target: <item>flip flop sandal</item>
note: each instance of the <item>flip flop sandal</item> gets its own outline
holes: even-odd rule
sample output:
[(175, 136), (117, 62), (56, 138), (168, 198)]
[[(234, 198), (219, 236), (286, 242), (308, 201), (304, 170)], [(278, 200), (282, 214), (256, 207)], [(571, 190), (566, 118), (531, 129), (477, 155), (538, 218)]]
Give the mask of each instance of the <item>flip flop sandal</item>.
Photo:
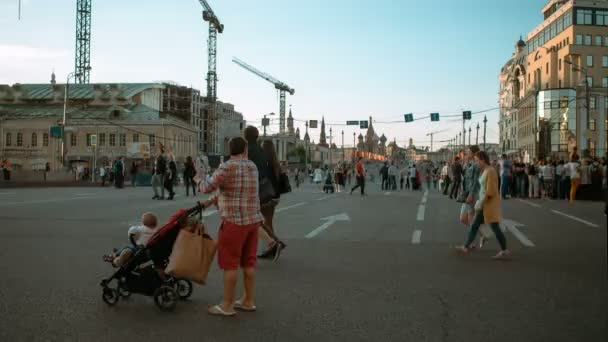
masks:
[(243, 305), (244, 304), (240, 302), (242, 301), (237, 300), (234, 304), (234, 309), (245, 312), (255, 312), (256, 310), (257, 309), (255, 305), (251, 306), (251, 307)]
[(221, 305), (216, 305), (214, 306), (213, 306), (208, 309), (208, 313), (212, 315), (219, 316), (229, 317), (237, 315), (236, 314), (236, 312), (226, 312), (222, 309)]

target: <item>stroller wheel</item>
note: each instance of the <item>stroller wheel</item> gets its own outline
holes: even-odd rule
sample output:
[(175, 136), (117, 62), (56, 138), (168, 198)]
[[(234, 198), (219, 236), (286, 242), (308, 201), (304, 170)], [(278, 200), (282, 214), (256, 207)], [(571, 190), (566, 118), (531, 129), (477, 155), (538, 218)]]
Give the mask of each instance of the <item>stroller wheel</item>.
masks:
[(117, 303), (119, 299), (119, 295), (117, 290), (109, 288), (104, 288), (102, 298), (105, 303), (111, 306), (113, 306)]
[(175, 283), (176, 291), (180, 299), (184, 300), (185, 299), (189, 298), (192, 294), (193, 290), (193, 286), (191, 281), (184, 279), (177, 279)]
[(175, 307), (177, 303), (178, 296), (176, 292), (172, 287), (166, 286), (161, 286), (155, 291), (154, 295), (154, 299), (155, 303), (161, 311), (172, 311)]
[(125, 299), (130, 297), (131, 296), (131, 292), (125, 288), (121, 286), (119, 286), (118, 291), (120, 295), (120, 297), (125, 298)]

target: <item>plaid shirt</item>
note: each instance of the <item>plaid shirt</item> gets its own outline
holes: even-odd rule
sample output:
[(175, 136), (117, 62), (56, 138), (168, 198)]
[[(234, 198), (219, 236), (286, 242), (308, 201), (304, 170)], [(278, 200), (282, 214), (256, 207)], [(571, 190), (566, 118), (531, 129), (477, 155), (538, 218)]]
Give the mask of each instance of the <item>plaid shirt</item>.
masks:
[(214, 196), (212, 199), (218, 207), (222, 219), (237, 225), (247, 225), (262, 222), (263, 218), (260, 212), (260, 204), (258, 190), (259, 183), (258, 178), (258, 173), (256, 165), (245, 157), (239, 156), (232, 156), (229, 160), (219, 166), (212, 176), (203, 181), (203, 193), (211, 193), (219, 188), (219, 194)]

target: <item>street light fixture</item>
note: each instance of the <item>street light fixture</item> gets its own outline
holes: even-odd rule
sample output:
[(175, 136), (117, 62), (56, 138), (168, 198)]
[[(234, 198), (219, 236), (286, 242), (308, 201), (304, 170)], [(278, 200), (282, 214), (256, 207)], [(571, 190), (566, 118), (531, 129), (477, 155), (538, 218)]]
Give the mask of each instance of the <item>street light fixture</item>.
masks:
[(264, 137), (268, 136), (267, 135), (266, 130), (266, 128), (269, 124), (269, 119), (267, 119), (267, 116), (274, 116), (275, 114), (276, 113), (272, 112), (268, 114), (265, 114), (263, 117), (262, 123), (264, 132)]

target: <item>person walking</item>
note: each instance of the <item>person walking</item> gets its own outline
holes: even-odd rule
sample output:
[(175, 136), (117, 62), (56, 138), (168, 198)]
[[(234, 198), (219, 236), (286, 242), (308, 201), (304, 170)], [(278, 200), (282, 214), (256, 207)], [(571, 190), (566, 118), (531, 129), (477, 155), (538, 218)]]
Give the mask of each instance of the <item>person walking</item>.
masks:
[(169, 196), (166, 200), (173, 200), (175, 195), (174, 188), (177, 178), (177, 165), (174, 158), (173, 154), (170, 154), (168, 160), (169, 160), (168, 165), (168, 173), (165, 178), (165, 185), (164, 183), (165, 189), (169, 192)]
[(441, 173), (441, 177), (443, 181), (442, 187), (443, 185), (442, 191), (444, 195), (447, 195), (448, 190), (451, 182), (449, 174), (450, 172), (450, 167), (448, 163), (446, 162), (442, 168)]
[[(165, 187), (164, 187), (167, 170), (167, 163), (166, 158), (164, 154), (164, 147), (160, 146), (159, 153), (155, 160), (154, 173), (152, 179), (152, 186), (154, 194), (152, 199), (165, 200)], [(160, 197), (158, 190), (160, 186)]]
[(509, 194), (511, 190), (512, 165), (510, 160), (508, 159), (506, 154), (503, 154), (499, 162), (500, 167), (501, 187), (501, 194), (503, 199), (506, 199)]
[(410, 181), (411, 190), (413, 191), (417, 190), (417, 183), (416, 172), (417, 174), (416, 166), (417, 165), (413, 164), (408, 168), (408, 177)]
[(397, 177), (399, 173), (397, 168), (395, 165), (394, 161), (393, 161), (388, 169), (388, 185), (389, 183), (388, 189), (393, 190), (393, 191), (397, 190)]
[(195, 166), (193, 160), (191, 156), (187, 156), (186, 161), (184, 165), (183, 177), (186, 190), (186, 196), (189, 196), (189, 190), (192, 189), (193, 196), (196, 196), (196, 182), (193, 180), (196, 175), (196, 171)]
[(462, 183), (462, 179), (463, 169), (462, 165), (460, 162), (460, 157), (456, 156), (454, 162), (452, 166), (452, 182), (453, 180), (452, 188), (450, 192), (450, 199), (458, 198), (458, 194)]
[[(221, 224), (218, 234), (218, 266), (224, 272), (223, 283), (224, 293), (222, 302), (209, 308), (208, 312), (212, 315), (223, 316), (235, 316), (237, 310), (252, 312), (256, 310), (254, 294), (255, 278), (256, 254), (258, 239), (258, 231), (263, 218), (260, 210), (259, 185), (259, 174), (256, 165), (247, 156), (247, 142), (241, 137), (229, 140), (230, 159), (220, 165), (213, 175), (203, 180), (203, 193), (220, 192), (209, 200), (201, 203), (205, 207), (215, 204), (218, 208), (221, 219)], [(243, 270), (244, 286), (244, 294), (238, 301), (236, 297), (236, 285), (238, 281), (238, 271), (239, 267)]]
[(566, 176), (565, 175), (565, 171), (564, 162), (565, 161), (561, 160), (557, 163), (556, 169), (555, 167), (555, 177), (556, 191), (557, 199), (564, 199), (565, 197), (565, 188), (564, 184)]
[(365, 176), (366, 174), (362, 163), (363, 157), (359, 157), (357, 162), (355, 166), (356, 170), (356, 180), (357, 184), (351, 189), (350, 193), (352, 196), (352, 193), (358, 188), (362, 189), (361, 190), (361, 196), (365, 196)]
[(555, 168), (554, 163), (548, 160), (541, 168), (541, 172), (543, 180), (543, 192), (542, 196), (546, 199), (550, 199), (554, 197), (554, 190)]
[(478, 161), (481, 174), (479, 180), (480, 186), (478, 199), (475, 204), (475, 217), (467, 237), (464, 245), (457, 247), (457, 250), (463, 253), (467, 253), (473, 247), (473, 243), (480, 227), (484, 223), (489, 224), (500, 245), (500, 251), (492, 258), (499, 259), (505, 259), (511, 254), (507, 248), (506, 238), (499, 226), (500, 216), (500, 194), (498, 190), (498, 177), (494, 168), (490, 166), (490, 161), (487, 153), (483, 151), (479, 151), (476, 155), (476, 160)]
[(132, 187), (136, 188), (138, 170), (138, 166), (136, 162), (134, 161), (133, 160), (130, 170), (130, 174)]
[(124, 162), (122, 157), (119, 157), (115, 162), (113, 169), (114, 169), (115, 179), (114, 183), (116, 188), (119, 189), (123, 188), (125, 171), (125, 167)]
[(529, 198), (533, 199), (535, 198), (539, 198), (539, 186), (538, 171), (536, 166), (534, 161), (534, 163), (530, 163), (527, 167), (527, 171), (529, 188)]
[(50, 163), (48, 162), (45, 163), (44, 176), (44, 181), (47, 181), (48, 175), (51, 170)]
[(105, 183), (107, 179), (107, 174), (106, 167), (102, 164), (99, 170), (99, 174), (101, 179), (101, 187), (105, 187)]
[(262, 148), (266, 163), (266, 170), (271, 184), (274, 191), (274, 195), (272, 199), (265, 203), (261, 204), (261, 212), (264, 219), (262, 225), (263, 230), (272, 238), (266, 250), (259, 255), (260, 258), (272, 258), (274, 262), (278, 259), (282, 251), (286, 248), (286, 244), (277, 237), (276, 230), (274, 224), (274, 217), (277, 205), (280, 201), (281, 190), (279, 186), (279, 177), (281, 172), (281, 168), (278, 160), (273, 142), (270, 140), (265, 140), (262, 144)]
[(379, 172), (381, 177), (381, 190), (388, 190), (389, 186), (389, 171), (388, 162), (384, 162), (382, 167), (381, 167)]
[(566, 166), (566, 168), (570, 177), (570, 182), (571, 180), (570, 186), (569, 199), (572, 204), (575, 200), (576, 196), (580, 182), (581, 178), (580, 167), (579, 156), (573, 152), (570, 162)]

